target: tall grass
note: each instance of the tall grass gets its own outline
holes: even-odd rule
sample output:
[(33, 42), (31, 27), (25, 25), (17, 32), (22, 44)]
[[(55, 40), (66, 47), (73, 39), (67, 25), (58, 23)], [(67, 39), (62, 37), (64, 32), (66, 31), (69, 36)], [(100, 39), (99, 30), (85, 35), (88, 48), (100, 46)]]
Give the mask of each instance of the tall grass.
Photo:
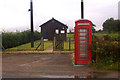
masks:
[(120, 70), (120, 68), (118, 66), (119, 60), (120, 46), (120, 42), (119, 35), (115, 34), (103, 34), (105, 35), (101, 34), (102, 35), (98, 34), (100, 35), (94, 34), (92, 40), (93, 38), (93, 41), (91, 45), (92, 54), (93, 64), (95, 66), (98, 68), (109, 69)]

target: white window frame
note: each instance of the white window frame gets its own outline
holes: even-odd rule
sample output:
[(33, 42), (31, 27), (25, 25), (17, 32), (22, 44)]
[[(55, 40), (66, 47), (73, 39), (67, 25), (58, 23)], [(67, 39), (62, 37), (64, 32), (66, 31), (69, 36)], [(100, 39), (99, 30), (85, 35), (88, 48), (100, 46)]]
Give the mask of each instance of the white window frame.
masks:
[(65, 32), (65, 30), (61, 30), (61, 33), (64, 34)]
[(55, 31), (56, 34), (59, 34), (59, 30), (57, 28)]

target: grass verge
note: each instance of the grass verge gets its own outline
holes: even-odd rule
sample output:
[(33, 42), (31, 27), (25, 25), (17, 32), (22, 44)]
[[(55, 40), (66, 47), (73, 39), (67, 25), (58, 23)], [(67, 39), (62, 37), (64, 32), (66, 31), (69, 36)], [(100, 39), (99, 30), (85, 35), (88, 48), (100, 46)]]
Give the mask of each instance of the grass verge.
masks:
[[(37, 46), (40, 44), (40, 40), (36, 41), (34, 43), (34, 48), (31, 48), (31, 43), (24, 44), (22, 45), (11, 48), (6, 49), (5, 51), (23, 51), (32, 50), (36, 50)], [(50, 41), (46, 42), (44, 42), (44, 50), (45, 50), (50, 46), (52, 45), (52, 42)], [(41, 46), (37, 49), (40, 50)]]

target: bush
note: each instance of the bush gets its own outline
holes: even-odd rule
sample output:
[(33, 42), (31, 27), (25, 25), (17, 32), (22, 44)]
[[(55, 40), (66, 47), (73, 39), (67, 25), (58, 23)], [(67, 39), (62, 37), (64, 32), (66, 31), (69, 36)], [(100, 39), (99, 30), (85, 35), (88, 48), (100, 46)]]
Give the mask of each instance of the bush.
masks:
[[(2, 32), (2, 45), (5, 49), (10, 48), (23, 44), (30, 42), (31, 40), (30, 35), (31, 37), (31, 32), (28, 30), (21, 32)], [(40, 33), (36, 31), (34, 33), (34, 40), (39, 40), (40, 38)]]
[(108, 35), (106, 35), (100, 38), (94, 35), (93, 34), (93, 39), (91, 47), (92, 51), (92, 57), (94, 64), (96, 64), (97, 67), (104, 66), (109, 66), (115, 63), (119, 62), (119, 55), (120, 51), (119, 48), (120, 50), (120, 45), (118, 41), (113, 39)]

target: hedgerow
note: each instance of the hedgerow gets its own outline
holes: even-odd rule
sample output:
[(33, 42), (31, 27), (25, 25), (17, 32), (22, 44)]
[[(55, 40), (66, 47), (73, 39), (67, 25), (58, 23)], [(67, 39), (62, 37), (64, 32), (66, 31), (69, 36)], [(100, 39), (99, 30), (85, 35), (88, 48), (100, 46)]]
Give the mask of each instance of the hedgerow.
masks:
[[(91, 46), (92, 53), (92, 57), (93, 61), (92, 61), (95, 66), (97, 67), (112, 69), (113, 68), (117, 70), (119, 69), (117, 64), (116, 66), (115, 63), (118, 64), (119, 62), (120, 54), (119, 56), (120, 52), (120, 42), (119, 37), (112, 37), (109, 35), (105, 35), (102, 37), (101, 38), (94, 35), (93, 34), (93, 38)], [(111, 67), (112, 66), (114, 67)]]
[[(5, 49), (10, 48), (23, 44), (30, 42), (31, 40), (30, 36), (31, 34), (30, 30), (25, 30), (27, 31), (19, 32), (2, 32), (2, 47)], [(36, 31), (34, 33), (34, 40), (38, 40), (42, 37), (40, 37), (40, 33)]]

